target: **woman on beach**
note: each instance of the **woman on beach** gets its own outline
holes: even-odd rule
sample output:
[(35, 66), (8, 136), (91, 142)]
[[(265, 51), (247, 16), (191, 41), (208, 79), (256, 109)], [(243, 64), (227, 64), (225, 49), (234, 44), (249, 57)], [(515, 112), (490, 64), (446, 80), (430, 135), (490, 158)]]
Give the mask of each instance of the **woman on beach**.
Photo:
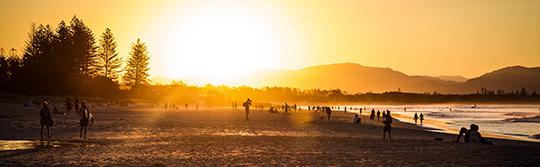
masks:
[(79, 109), (80, 117), (80, 137), (86, 139), (87, 130), (90, 120), (91, 115), (86, 105), (85, 101), (84, 100), (81, 104), (80, 111)]
[[(391, 139), (391, 130), (392, 118), (390, 114), (390, 111), (387, 110), (386, 114), (384, 116), (385, 120), (383, 121), (384, 125), (383, 132), (383, 139), (385, 138), (385, 134), (388, 133), (389, 139)], [(384, 114), (384, 111), (383, 112)]]
[(243, 103), (243, 105), (245, 108), (246, 120), (250, 120), (248, 118), (249, 114), (249, 110), (250, 106), (252, 103), (251, 99), (248, 98), (246, 101), (246, 102)]
[(51, 138), (50, 133), (50, 126), (54, 125), (53, 124), (52, 116), (50, 111), (49, 108), (47, 101), (45, 101), (42, 103), (42, 107), (40, 111), (40, 119), (41, 128), (40, 135), (42, 140), (43, 138), (43, 128), (46, 127), (47, 137), (50, 138)]

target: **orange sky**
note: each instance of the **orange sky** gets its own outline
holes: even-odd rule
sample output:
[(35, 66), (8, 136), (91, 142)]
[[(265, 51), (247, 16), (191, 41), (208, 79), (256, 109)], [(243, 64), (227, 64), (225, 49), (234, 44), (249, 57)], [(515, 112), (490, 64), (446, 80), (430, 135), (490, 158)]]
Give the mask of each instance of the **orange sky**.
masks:
[(489, 71), (511, 65), (540, 66), (540, 1), (532, 0), (398, 0), (370, 1), (348, 0), (265, 1), (261, 0), (229, 1), (225, 0), (161, 1), (123, 0), (107, 1), (103, 0), (89, 1), (57, 0), (2, 0), (0, 4), (0, 47), (22, 49), (31, 23), (51, 24), (56, 27), (60, 20), (68, 21), (75, 14), (91, 28), (97, 39), (106, 27), (111, 28), (117, 39), (119, 54), (126, 58), (130, 44), (139, 37), (147, 43), (151, 56), (151, 75), (175, 78), (194, 76), (209, 76), (221, 79), (220, 77), (257, 69), (293, 69), (312, 65), (345, 62), (353, 62), (368, 66), (388, 67), (413, 75), (461, 75), (467, 77), (475, 77)]

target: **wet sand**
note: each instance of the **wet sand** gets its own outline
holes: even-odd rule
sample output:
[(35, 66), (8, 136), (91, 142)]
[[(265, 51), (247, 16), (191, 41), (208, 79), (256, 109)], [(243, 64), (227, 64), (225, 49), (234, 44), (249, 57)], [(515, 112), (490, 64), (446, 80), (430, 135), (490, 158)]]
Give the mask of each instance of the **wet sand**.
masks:
[[(77, 114), (68, 114), (64, 123), (61, 115), (54, 115), (55, 125), (52, 130), (52, 140), (39, 142), (39, 115), (36, 108), (27, 108), (17, 104), (0, 104), (0, 139), (4, 141), (9, 140), (23, 140), (33, 143), (24, 148), (0, 151), (0, 166), (181, 166), (203, 165), (266, 166), (274, 165), (285, 166), (302, 165), (389, 166), (529, 166), (540, 164), (540, 143), (496, 139), (492, 139), (494, 146), (476, 144), (454, 143), (455, 135), (432, 132), (410, 124), (394, 121), (392, 135), (392, 139), (382, 139), (382, 122), (369, 120), (364, 115), (361, 125), (351, 125), (353, 115), (342, 112), (333, 112), (331, 121), (321, 120), (322, 113), (310, 111), (292, 111), (291, 115), (275, 114), (264, 111), (251, 111), (250, 121), (244, 121), (244, 110), (234, 110), (223, 108), (201, 108), (197, 110), (169, 110), (128, 107), (91, 108), (96, 119), (95, 124), (89, 128), (89, 139), (79, 139)], [(433, 138), (441, 138), (445, 141), (437, 141)]]

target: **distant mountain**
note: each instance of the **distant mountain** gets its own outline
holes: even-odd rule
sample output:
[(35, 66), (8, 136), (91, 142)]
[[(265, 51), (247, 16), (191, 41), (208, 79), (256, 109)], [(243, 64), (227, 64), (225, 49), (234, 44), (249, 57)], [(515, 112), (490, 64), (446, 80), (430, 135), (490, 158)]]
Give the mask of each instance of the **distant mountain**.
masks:
[(353, 63), (343, 63), (341, 64), (336, 64), (313, 66), (297, 70), (261, 71), (250, 77), (252, 80), (247, 82), (246, 85), (265, 86), (285, 86), (306, 89), (318, 88), (323, 89), (334, 89), (338, 88), (346, 91), (350, 93), (367, 92), (378, 92), (397, 91), (422, 93), (427, 92), (450, 93), (474, 93), (478, 91), (483, 87), (492, 90), (501, 89), (507, 91), (516, 91), (523, 87), (530, 91), (535, 91), (540, 92), (540, 67), (530, 68), (519, 66), (509, 67), (494, 71), (473, 79), (469, 79), (459, 76), (411, 76), (389, 68), (369, 67)]
[(484, 87), (492, 90), (501, 89), (507, 91), (514, 91), (522, 89), (520, 88), (525, 88), (530, 91), (540, 91), (540, 67), (531, 68), (520, 66), (511, 66), (494, 71), (483, 75), (479, 77), (468, 80), (466, 83), (468, 86), (477, 87)]
[(365, 92), (380, 92), (391, 91), (418, 92), (432, 92), (436, 91), (442, 93), (452, 93), (457, 92), (462, 93), (469, 90), (460, 89), (463, 84), (451, 81), (446, 81), (438, 78), (419, 76), (410, 76), (400, 72), (388, 68), (368, 67), (352, 63), (345, 63), (341, 64), (336, 64), (313, 66), (297, 70), (266, 71), (258, 73), (250, 78), (254, 79), (247, 85), (253, 85), (262, 86), (266, 85), (295, 87), (305, 89), (319, 88), (322, 89), (334, 89), (338, 88), (346, 91), (350, 93)]
[(462, 76), (448, 76), (440, 75), (442, 76), (437, 76), (435, 77), (445, 81), (463, 82), (465, 82), (469, 79)]
[[(340, 64), (335, 64), (312, 66), (296, 70), (267, 70), (253, 71), (252, 74), (237, 79), (236, 85), (245, 85), (257, 87), (272, 86), (290, 87), (304, 89), (311, 89), (315, 88), (324, 89), (341, 89), (353, 94), (371, 92), (378, 93), (383, 92), (396, 91), (422, 93), (429, 92), (435, 92), (449, 94), (475, 93), (483, 87), (492, 90), (502, 89), (507, 92), (519, 90), (523, 87), (530, 91), (535, 91), (540, 92), (540, 67), (530, 68), (519, 66), (508, 67), (491, 72), (475, 78), (469, 79), (459, 76), (411, 76), (389, 68), (369, 67), (353, 63), (342, 63)], [(168, 80), (163, 78), (156, 78), (156, 80)], [(201, 81), (196, 78), (195, 81)]]

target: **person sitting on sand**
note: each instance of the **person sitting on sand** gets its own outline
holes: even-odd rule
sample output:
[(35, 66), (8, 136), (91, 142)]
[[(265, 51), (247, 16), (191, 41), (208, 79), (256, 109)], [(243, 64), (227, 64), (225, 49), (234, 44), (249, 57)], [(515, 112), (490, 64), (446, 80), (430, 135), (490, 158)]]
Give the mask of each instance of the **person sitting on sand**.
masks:
[(377, 120), (380, 120), (380, 114), (381, 114), (378, 110), (376, 116), (377, 116)]
[(417, 113), (415, 113), (413, 119), (415, 121), (415, 125), (417, 125), (418, 116)]
[(459, 142), (461, 137), (464, 136), (464, 142), (467, 143), (476, 143), (489, 144), (493, 144), (489, 141), (488, 141), (484, 138), (481, 135), (478, 131), (479, 130), (479, 126), (475, 124), (471, 124), (470, 127), (470, 129), (468, 130), (464, 127), (461, 128), (457, 138), (455, 142)]
[(47, 137), (50, 138), (51, 138), (50, 133), (50, 126), (54, 125), (53, 124), (52, 116), (50, 111), (49, 108), (47, 101), (45, 101), (42, 103), (42, 107), (40, 110), (40, 122), (41, 128), (40, 135), (42, 140), (43, 138), (43, 128), (46, 127)]
[(91, 118), (91, 114), (86, 105), (86, 103), (84, 100), (81, 104), (81, 107), (79, 108), (80, 118), (80, 137), (86, 139), (87, 129)]
[[(390, 114), (390, 111), (386, 111), (388, 112), (386, 113), (384, 118), (386, 119), (383, 121), (384, 125), (383, 132), (383, 138), (385, 138), (385, 134), (388, 133), (389, 139), (391, 139), (391, 130), (392, 118)], [(384, 114), (384, 111), (383, 112)]]
[(246, 117), (245, 115), (246, 120), (250, 120), (248, 118), (249, 114), (249, 110), (250, 106), (252, 103), (251, 99), (248, 98), (246, 101), (246, 102), (243, 103), (243, 107), (245, 107), (245, 111)]
[(370, 120), (374, 120), (375, 114), (375, 110), (373, 109), (372, 108), (370, 116)]
[(330, 121), (330, 119), (332, 111), (330, 107), (325, 107), (325, 113), (326, 111), (328, 121)]
[(354, 118), (353, 119), (353, 124), (360, 124), (361, 123), (361, 119), (358, 114), (355, 114)]

